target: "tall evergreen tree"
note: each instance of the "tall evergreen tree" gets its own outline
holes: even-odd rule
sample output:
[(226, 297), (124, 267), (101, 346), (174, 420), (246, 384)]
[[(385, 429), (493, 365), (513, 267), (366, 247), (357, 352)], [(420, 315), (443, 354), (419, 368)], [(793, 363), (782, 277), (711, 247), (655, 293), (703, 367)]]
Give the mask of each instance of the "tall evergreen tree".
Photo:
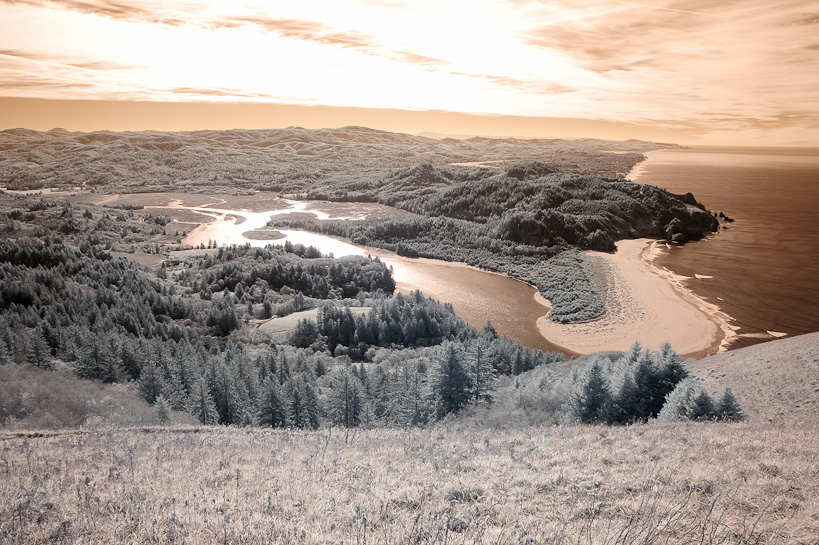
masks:
[(595, 359), (591, 364), (583, 377), (579, 381), (571, 395), (570, 404), (573, 414), (582, 422), (588, 424), (607, 422), (610, 416), (611, 406), (611, 397), (608, 380), (599, 361)]
[(450, 413), (456, 413), (468, 403), (473, 386), (469, 372), (465, 364), (465, 356), (458, 344), (447, 340), (432, 356), (429, 385), (431, 390), (431, 399), (434, 410), (435, 417), (440, 420)]
[(170, 420), (171, 412), (171, 407), (169, 403), (165, 397), (160, 395), (157, 399), (154, 408), (154, 414), (158, 424), (162, 425), (166, 423)]
[(48, 368), (52, 367), (53, 360), (52, 360), (50, 348), (46, 340), (41, 327), (37, 327), (31, 334), (28, 339), (26, 345), (26, 360), (30, 365), (43, 368)]
[(143, 398), (149, 403), (154, 404), (158, 398), (162, 396), (166, 389), (166, 387), (162, 371), (156, 360), (149, 359), (143, 367), (139, 378), (137, 384), (138, 389)]
[[(490, 343), (482, 338), (473, 342), (467, 351), (466, 358), (472, 384), (472, 399), (476, 402), (482, 402), (492, 403), (494, 400), (494, 394), (496, 387), (496, 378), (490, 350)], [(492, 326), (487, 321), (487, 325)]]
[(330, 393), (327, 406), (328, 412), (333, 424), (349, 428), (356, 427), (360, 424), (360, 417), (365, 401), (360, 380), (352, 373), (349, 364), (334, 377), (332, 389)]
[(199, 422), (205, 425), (215, 425), (219, 423), (219, 415), (205, 379), (201, 377), (193, 384), (189, 398), (189, 409), (190, 413), (198, 418)]
[(747, 416), (739, 404), (730, 387), (725, 387), (715, 400), (715, 417), (720, 420), (733, 422), (746, 420)]
[(282, 394), (280, 387), (276, 381), (268, 379), (264, 383), (261, 397), (256, 415), (258, 425), (276, 428), (286, 427), (288, 420), (286, 402)]
[(713, 401), (696, 380), (691, 378), (687, 378), (679, 383), (675, 389), (669, 394), (663, 408), (658, 416), (658, 420), (669, 421), (696, 420), (707, 420), (715, 417), (715, 409)]

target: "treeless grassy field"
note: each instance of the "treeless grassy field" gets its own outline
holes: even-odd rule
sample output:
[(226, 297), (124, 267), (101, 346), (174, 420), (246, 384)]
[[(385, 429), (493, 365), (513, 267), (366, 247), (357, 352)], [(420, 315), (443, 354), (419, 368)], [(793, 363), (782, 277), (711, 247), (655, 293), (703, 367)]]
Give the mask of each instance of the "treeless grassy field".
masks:
[(36, 434), (6, 433), (0, 436), (0, 540), (4, 543), (371, 543), (706, 543), (816, 543), (819, 532), (819, 434), (812, 430), (778, 427), (768, 424), (691, 424), (655, 424), (618, 428), (584, 427), (531, 428), (505, 431), (465, 431), (456, 429), (298, 432), (239, 429), (144, 429)]

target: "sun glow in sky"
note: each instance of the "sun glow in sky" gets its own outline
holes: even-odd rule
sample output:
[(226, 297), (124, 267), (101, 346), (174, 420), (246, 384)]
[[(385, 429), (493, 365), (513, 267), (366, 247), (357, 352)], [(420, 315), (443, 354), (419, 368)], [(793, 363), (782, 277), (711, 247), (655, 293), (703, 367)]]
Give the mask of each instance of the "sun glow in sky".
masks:
[(672, 129), (707, 143), (768, 144), (819, 144), (819, 5), (816, 1), (708, 0), (667, 0), (632, 2), (609, 0), (555, 0), (413, 1), (391, 0), (264, 2), (209, 0), (123, 2), (103, 0), (0, 0), (0, 97), (116, 101), (265, 103), (459, 112), (510, 116), (575, 118)]

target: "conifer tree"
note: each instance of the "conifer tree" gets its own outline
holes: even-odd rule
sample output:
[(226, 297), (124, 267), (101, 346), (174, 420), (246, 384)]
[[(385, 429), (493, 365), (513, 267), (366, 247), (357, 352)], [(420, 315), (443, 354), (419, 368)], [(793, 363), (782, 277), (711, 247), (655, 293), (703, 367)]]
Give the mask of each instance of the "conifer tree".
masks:
[(632, 364), (632, 374), (636, 390), (636, 397), (633, 404), (634, 412), (631, 416), (636, 420), (644, 421), (657, 415), (662, 408), (667, 392), (663, 388), (661, 376), (651, 353), (647, 350), (643, 350), (637, 357), (637, 361)]
[(149, 360), (143, 367), (139, 378), (137, 382), (138, 389), (143, 398), (149, 403), (156, 403), (157, 399), (162, 396), (166, 388), (162, 372), (157, 362), (153, 360)]
[(48, 368), (52, 367), (52, 361), (50, 348), (45, 338), (41, 327), (37, 327), (31, 334), (26, 345), (26, 360), (30, 365), (43, 368)]
[(157, 399), (154, 408), (154, 414), (158, 424), (162, 425), (169, 421), (171, 414), (171, 409), (170, 405), (164, 396), (160, 395)]
[(665, 404), (658, 416), (658, 420), (667, 421), (698, 420), (705, 420), (713, 418), (715, 414), (715, 409), (713, 401), (694, 378), (687, 378), (679, 383), (675, 389), (667, 396)]
[(581, 422), (588, 424), (600, 423), (608, 421), (611, 408), (611, 397), (608, 380), (599, 361), (595, 359), (591, 364), (583, 377), (579, 381), (571, 395), (570, 406), (573, 413)]
[(679, 382), (688, 377), (688, 371), (684, 368), (683, 360), (671, 346), (669, 342), (665, 342), (661, 345), (658, 357), (658, 366), (660, 369), (665, 387), (669, 393)]
[(365, 402), (360, 381), (351, 371), (349, 364), (334, 377), (332, 390), (330, 394), (327, 407), (330, 418), (335, 425), (351, 428), (359, 426), (361, 413)]
[(79, 377), (103, 381), (111, 383), (116, 382), (122, 378), (124, 374), (118, 355), (113, 352), (107, 337), (93, 331), (83, 340), (81, 353), (77, 365), (76, 372)]
[(734, 422), (746, 420), (747, 416), (739, 404), (730, 387), (725, 387), (715, 400), (715, 417), (721, 420)]
[(476, 340), (470, 347), (467, 352), (466, 358), (472, 383), (472, 399), (476, 402), (482, 402), (492, 403), (494, 400), (494, 392), (496, 388), (496, 376), (489, 349), (489, 342), (482, 340)]
[(432, 358), (429, 384), (431, 391), (431, 399), (435, 416), (439, 420), (452, 413), (456, 413), (469, 402), (472, 389), (472, 381), (464, 361), (464, 355), (462, 349), (455, 343), (447, 341), (436, 351)]
[(637, 410), (637, 402), (639, 394), (631, 372), (630, 368), (626, 367), (621, 369), (621, 374), (619, 386), (612, 394), (611, 410), (609, 416), (609, 422), (616, 424), (628, 424), (634, 421)]
[(284, 399), (279, 386), (275, 381), (267, 379), (263, 387), (262, 396), (260, 400), (256, 416), (259, 425), (277, 428), (285, 427), (288, 421), (286, 408)]
[(198, 418), (199, 422), (205, 425), (215, 425), (219, 423), (219, 416), (213, 398), (210, 393), (206, 380), (201, 376), (193, 385), (189, 399), (189, 410), (192, 415)]
[(294, 381), (290, 380), (289, 387), (291, 392), (289, 412), (288, 416), (290, 424), (294, 427), (304, 429), (317, 429), (319, 426), (319, 408), (317, 395), (311, 386), (302, 380)]

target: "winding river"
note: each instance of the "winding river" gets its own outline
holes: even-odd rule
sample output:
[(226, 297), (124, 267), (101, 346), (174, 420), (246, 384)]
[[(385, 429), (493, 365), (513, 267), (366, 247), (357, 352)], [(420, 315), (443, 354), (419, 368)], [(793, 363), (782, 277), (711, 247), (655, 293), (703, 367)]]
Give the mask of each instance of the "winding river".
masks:
[(213, 220), (192, 230), (183, 240), (181, 244), (196, 246), (213, 242), (220, 244), (250, 244), (257, 247), (289, 241), (315, 247), (323, 253), (340, 257), (348, 255), (369, 255), (379, 258), (392, 268), (398, 291), (405, 293), (419, 289), (427, 296), (453, 305), (454, 310), (471, 324), (481, 328), (489, 319), (498, 332), (529, 347), (547, 351), (562, 351), (570, 355), (575, 354), (549, 342), (539, 333), (535, 322), (548, 312), (549, 308), (536, 300), (536, 289), (530, 285), (506, 276), (485, 271), (460, 263), (453, 263), (421, 258), (406, 258), (382, 249), (361, 247), (330, 237), (305, 231), (277, 229), (271, 236), (282, 235), (275, 239), (261, 240), (245, 235), (249, 232), (264, 230), (268, 221), (275, 216), (297, 214), (311, 214), (318, 220), (350, 219), (347, 217), (334, 217), (327, 213), (310, 207), (312, 203), (287, 200), (288, 208), (259, 212), (203, 207), (189, 207), (171, 203), (170, 208), (182, 209), (210, 216)]

